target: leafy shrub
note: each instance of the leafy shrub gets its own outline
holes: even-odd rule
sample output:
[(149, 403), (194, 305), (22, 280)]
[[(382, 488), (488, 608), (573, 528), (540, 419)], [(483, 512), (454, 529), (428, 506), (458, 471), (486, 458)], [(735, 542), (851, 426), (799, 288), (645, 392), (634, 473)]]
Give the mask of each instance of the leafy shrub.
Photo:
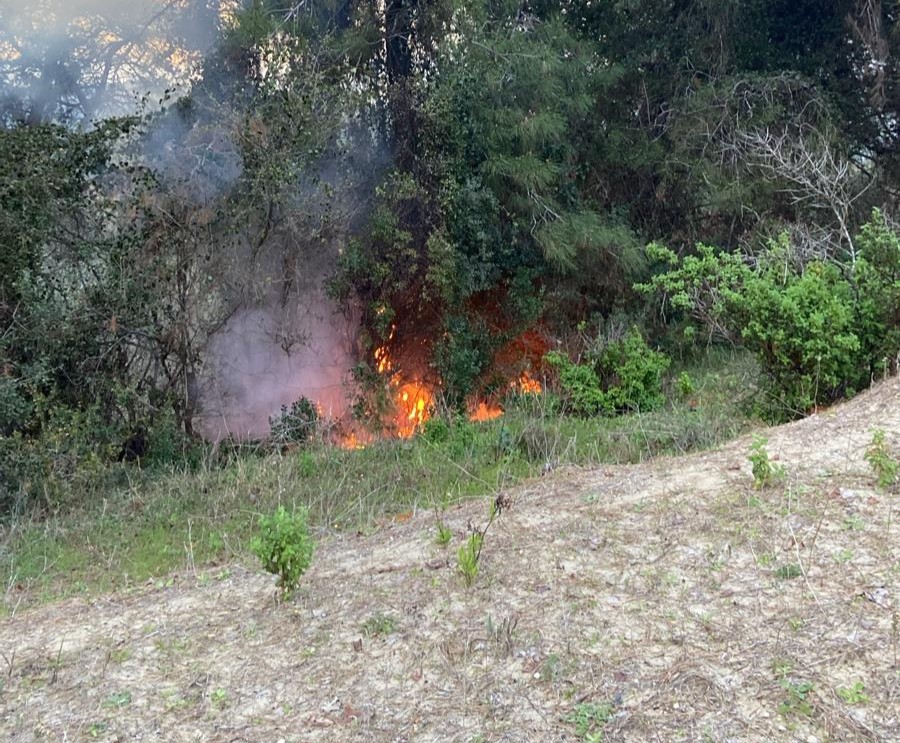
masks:
[(185, 434), (171, 409), (167, 409), (150, 425), (146, 435), (147, 440), (146, 455), (142, 460), (143, 465), (150, 467), (180, 464), (197, 465), (201, 459), (202, 445)]
[(760, 436), (755, 436), (751, 445), (751, 450), (748, 458), (752, 465), (751, 469), (754, 480), (754, 486), (759, 489), (769, 486), (784, 476), (784, 468), (771, 462), (766, 446), (768, 440)]
[(421, 429), (420, 436), (430, 443), (436, 444), (445, 442), (450, 438), (451, 430), (450, 424), (443, 416), (435, 416), (426, 420)]
[(668, 369), (670, 361), (664, 354), (651, 349), (635, 327), (623, 338), (607, 345), (600, 356), (598, 367), (604, 382), (609, 404), (616, 413), (631, 410), (652, 410), (659, 406), (664, 400), (661, 383), (663, 373)]
[(552, 351), (546, 355), (544, 361), (557, 371), (559, 384), (562, 390), (568, 410), (575, 415), (590, 416), (602, 411), (608, 410), (608, 401), (599, 376), (591, 365), (575, 363), (559, 351)]
[(433, 365), (440, 376), (448, 405), (452, 408), (460, 410), (464, 408), (466, 398), (473, 389), (478, 378), (490, 365), (495, 347), (495, 340), (483, 321), (460, 315), (453, 315), (445, 320), (443, 334), (434, 349)]
[(568, 410), (577, 415), (588, 416), (600, 413), (612, 414), (629, 410), (653, 410), (663, 401), (661, 379), (670, 362), (664, 354), (650, 349), (637, 329), (633, 329), (622, 338), (603, 345), (600, 350), (589, 354), (585, 363), (575, 363), (559, 352), (554, 351), (546, 354), (545, 362), (557, 370), (559, 382)]
[(33, 406), (21, 390), (22, 385), (21, 381), (0, 374), (0, 435), (8, 435), (25, 427), (31, 417), (33, 410)]
[(289, 597), (299, 584), (299, 580), (311, 563), (314, 547), (308, 528), (306, 510), (299, 510), (290, 515), (283, 506), (270, 516), (261, 516), (259, 521), (260, 535), (251, 542), (251, 550), (261, 560), (264, 570), (278, 576), (278, 584), (283, 598)]
[(669, 269), (638, 289), (662, 293), (676, 310), (687, 312), (714, 333), (741, 343), (756, 356), (765, 375), (767, 399), (761, 404), (762, 412), (775, 420), (797, 417), (819, 404), (828, 404), (867, 385), (872, 375), (884, 368), (885, 359), (893, 358), (900, 347), (900, 236), (888, 226), (877, 210), (858, 238), (861, 257), (854, 263), (814, 261), (804, 264), (797, 259), (787, 236), (769, 242), (764, 252), (751, 262), (736, 254), (718, 253), (709, 246), (699, 245), (696, 255), (680, 258), (671, 251), (655, 244), (647, 247), (651, 256), (669, 265)]
[(688, 372), (682, 371), (677, 380), (677, 384), (679, 393), (682, 397), (687, 397), (691, 395), (695, 392), (696, 388), (693, 380)]
[(598, 743), (603, 740), (602, 730), (611, 718), (614, 710), (611, 704), (604, 703), (582, 702), (576, 705), (572, 713), (566, 717), (566, 721), (575, 725), (575, 736), (590, 743)]
[(270, 419), (271, 437), (274, 442), (282, 444), (289, 443), (304, 443), (312, 436), (317, 427), (319, 416), (315, 406), (307, 397), (302, 397), (291, 405), (290, 409), (283, 405), (279, 415)]
[(888, 489), (896, 482), (900, 468), (900, 463), (891, 453), (886, 443), (884, 431), (879, 429), (874, 432), (871, 444), (865, 454), (865, 458), (877, 475), (878, 486), (884, 489)]
[(854, 267), (854, 278), (859, 290), (856, 295), (864, 356), (869, 359), (872, 373), (882, 373), (889, 370), (884, 366), (896, 361), (900, 345), (900, 233), (889, 225), (880, 210), (874, 210), (872, 217), (862, 228), (856, 242), (860, 255)]

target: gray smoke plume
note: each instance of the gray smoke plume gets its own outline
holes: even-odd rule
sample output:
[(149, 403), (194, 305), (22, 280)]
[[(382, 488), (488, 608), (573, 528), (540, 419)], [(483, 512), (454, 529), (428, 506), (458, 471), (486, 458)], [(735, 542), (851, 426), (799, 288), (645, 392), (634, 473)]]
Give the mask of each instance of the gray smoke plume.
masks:
[(264, 287), (255, 297), (244, 299), (225, 325), (210, 340), (204, 352), (204, 370), (200, 382), (200, 413), (195, 426), (207, 439), (264, 437), (269, 431), (271, 418), (303, 396), (317, 403), (324, 417), (338, 420), (348, 412), (348, 373), (360, 359), (358, 341), (360, 312), (340, 305), (326, 293), (326, 285), (335, 272), (342, 250), (364, 224), (377, 182), (391, 162), (388, 150), (373, 131), (364, 127), (348, 128), (341, 135), (341, 143), (299, 183), (289, 225), (274, 236), (265, 255), (259, 255), (260, 273), (254, 285)]
[(97, 118), (136, 112), (145, 96), (157, 97), (166, 89), (187, 87), (203, 54), (214, 45), (225, 9), (235, 4), (230, 0), (7, 0), (0, 0), (0, 100), (4, 122), (26, 121), (31, 124), (52, 121), (85, 126)]
[[(197, 411), (194, 428), (210, 439), (258, 437), (268, 434), (270, 418), (302, 396), (318, 403), (324, 415), (337, 419), (347, 411), (347, 374), (360, 358), (356, 345), (360, 314), (328, 298), (325, 288), (348, 241), (363, 225), (376, 183), (392, 161), (376, 127), (361, 122), (374, 116), (358, 112), (343, 118), (321, 158), (286, 188), (294, 192), (279, 200), (276, 224), (261, 244), (256, 244), (253, 224), (240, 225), (233, 216), (226, 233), (192, 244), (195, 252), (212, 254), (201, 270), (208, 271), (217, 287), (203, 318), (190, 317), (201, 346), (199, 367), (190, 371), (187, 383)], [(0, 124), (57, 122), (84, 128), (97, 118), (155, 109), (139, 98), (173, 89), (192, 97), (156, 113), (137, 147), (137, 159), (154, 173), (158, 190), (152, 196), (164, 211), (181, 219), (181, 239), (192, 240), (191, 225), (207, 226), (232, 207), (231, 195), (240, 188), (244, 171), (239, 131), (245, 122), (239, 100), (220, 107), (215, 85), (246, 91), (248, 81), (216, 78), (209, 89), (196, 76), (205, 53), (214, 47), (226, 15), (241, 4), (235, 0), (0, 0)]]

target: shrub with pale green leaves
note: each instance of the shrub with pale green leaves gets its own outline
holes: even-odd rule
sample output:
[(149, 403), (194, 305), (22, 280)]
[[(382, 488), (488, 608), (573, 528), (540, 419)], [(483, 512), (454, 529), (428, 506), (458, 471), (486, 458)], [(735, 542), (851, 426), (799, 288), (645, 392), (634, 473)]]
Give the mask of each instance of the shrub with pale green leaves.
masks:
[(584, 362), (576, 363), (558, 351), (549, 352), (545, 358), (546, 363), (556, 370), (561, 391), (567, 409), (576, 415), (587, 416), (598, 414), (610, 415), (635, 410), (645, 411), (654, 409), (662, 403), (662, 376), (670, 362), (667, 356), (650, 348), (637, 329), (633, 329), (621, 339), (601, 345), (599, 349), (586, 353)]
[(858, 235), (856, 259), (800, 261), (786, 234), (769, 242), (765, 250), (750, 261), (735, 253), (719, 252), (709, 246), (699, 245), (695, 255), (681, 257), (659, 245), (648, 246), (648, 254), (669, 268), (638, 289), (661, 294), (675, 311), (687, 313), (710, 331), (748, 348), (757, 358), (767, 381), (759, 407), (766, 416), (778, 420), (801, 416), (818, 405), (832, 403), (867, 386), (872, 376), (883, 372), (900, 349), (900, 236), (877, 210)]
[(309, 533), (306, 510), (299, 510), (289, 514), (283, 506), (270, 516), (261, 516), (259, 521), (260, 535), (251, 543), (251, 550), (260, 559), (265, 570), (278, 576), (278, 584), (283, 598), (289, 597), (299, 584), (299, 580), (311, 564), (314, 548), (314, 543)]

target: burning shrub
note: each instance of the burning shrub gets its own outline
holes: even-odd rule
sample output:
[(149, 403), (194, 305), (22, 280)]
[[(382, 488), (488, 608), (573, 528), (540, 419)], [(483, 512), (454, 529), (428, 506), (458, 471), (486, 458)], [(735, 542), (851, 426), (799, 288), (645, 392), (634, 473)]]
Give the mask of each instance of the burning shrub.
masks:
[(290, 409), (283, 405), (278, 416), (270, 418), (271, 434), (272, 441), (281, 444), (295, 443), (297, 444), (306, 442), (315, 431), (318, 424), (319, 415), (315, 405), (307, 397), (301, 397), (291, 405)]

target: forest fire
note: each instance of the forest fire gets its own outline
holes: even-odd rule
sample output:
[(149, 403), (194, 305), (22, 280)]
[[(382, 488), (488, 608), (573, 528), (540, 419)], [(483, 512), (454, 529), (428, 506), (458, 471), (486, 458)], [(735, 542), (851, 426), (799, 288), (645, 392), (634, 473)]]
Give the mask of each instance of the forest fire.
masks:
[(395, 336), (396, 328), (394, 325), (386, 343), (374, 350), (375, 371), (383, 375), (391, 374), (389, 385), (395, 390), (392, 396), (396, 412), (387, 426), (398, 438), (411, 438), (431, 415), (434, 402), (434, 394), (430, 386), (419, 380), (404, 381), (399, 370), (395, 371), (394, 361), (390, 354), (389, 344)]
[(341, 449), (354, 450), (365, 448), (366, 444), (362, 441), (360, 439), (356, 431), (352, 431), (338, 440), (337, 444)]
[[(469, 409), (469, 420), (473, 422), (484, 422), (494, 420), (504, 414), (504, 408), (497, 403), (489, 400), (480, 400)], [(511, 392), (522, 394), (540, 394), (543, 388), (541, 383), (533, 378), (529, 371), (524, 371), (515, 379), (510, 381), (508, 387)]]
[(523, 394), (540, 394), (543, 390), (542, 384), (531, 376), (530, 372), (524, 371), (515, 382), (512, 382), (510, 386), (517, 391)]
[(398, 385), (395, 400), (398, 412), (395, 418), (396, 435), (401, 438), (411, 438), (431, 415), (434, 402), (434, 394), (425, 384), (415, 381)]
[(490, 421), (502, 416), (504, 412), (503, 408), (498, 405), (485, 401), (479, 401), (475, 407), (469, 411), (469, 420), (473, 422), (483, 422)]
[[(373, 351), (374, 370), (388, 380), (394, 412), (384, 421), (384, 435), (407, 439), (413, 437), (433, 414), (436, 400), (435, 387), (417, 377), (405, 380), (402, 368), (391, 353), (390, 345), (395, 336), (396, 328), (392, 327), (386, 342)], [(485, 422), (494, 420), (504, 415), (504, 409), (497, 396), (472, 400), (468, 409), (468, 419), (473, 422)], [(540, 394), (543, 389), (541, 382), (534, 378), (530, 370), (524, 370), (507, 383), (508, 392), (524, 395)], [(338, 444), (342, 449), (362, 449), (373, 440), (374, 436), (354, 429), (339, 438)]]

